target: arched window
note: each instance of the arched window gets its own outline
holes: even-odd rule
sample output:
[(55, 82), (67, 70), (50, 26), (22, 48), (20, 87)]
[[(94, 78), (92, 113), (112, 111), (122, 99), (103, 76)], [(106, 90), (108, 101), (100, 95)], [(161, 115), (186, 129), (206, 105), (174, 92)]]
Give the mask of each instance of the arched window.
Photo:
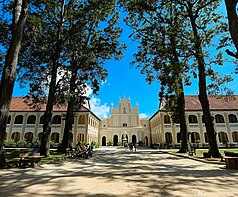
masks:
[(12, 134), (11, 138), (16, 142), (20, 140), (20, 133), (19, 132), (16, 132), (12, 133)]
[(237, 119), (236, 115), (232, 114), (229, 114), (228, 117), (230, 123), (237, 123)]
[(189, 117), (189, 123), (198, 123), (197, 116), (193, 115), (189, 115), (188, 119)]
[(227, 143), (228, 142), (228, 138), (227, 133), (223, 132), (219, 132), (218, 135), (220, 144), (221, 143)]
[(219, 115), (215, 115), (215, 119), (216, 123), (224, 123), (225, 121), (224, 122), (224, 117), (222, 115), (218, 114)]
[(55, 143), (59, 143), (59, 133), (55, 132), (54, 131), (51, 135), (51, 140), (55, 142)]
[(40, 124), (43, 124), (44, 122), (44, 118), (43, 114), (40, 118)]
[(123, 125), (123, 127), (127, 127), (127, 123), (123, 123), (122, 127)]
[(42, 140), (43, 132), (39, 132), (41, 133), (38, 133), (38, 139), (41, 141)]
[(33, 133), (29, 132), (25, 133), (25, 137), (24, 135), (25, 138), (28, 142), (32, 142), (33, 138)]
[(77, 123), (81, 124), (85, 124), (85, 116), (84, 115), (80, 115), (79, 118), (79, 122)]
[(36, 116), (34, 115), (30, 115), (27, 120), (27, 124), (35, 124), (36, 120)]
[(165, 115), (164, 118), (164, 123), (171, 123), (170, 120), (170, 119), (169, 115)]
[(191, 141), (192, 143), (196, 143), (196, 142), (200, 141), (200, 136), (198, 132), (192, 132), (191, 135)]
[(123, 111), (123, 113), (126, 113), (126, 108), (124, 106)]
[(166, 144), (167, 143), (171, 143), (172, 141), (172, 134), (170, 132), (166, 132), (165, 135)]
[(14, 124), (22, 124), (23, 122), (23, 116), (21, 115), (17, 115), (15, 118)]
[[(202, 123), (205, 123), (205, 118), (203, 114), (202, 117)], [(214, 118), (214, 117), (212, 116), (211, 118), (213, 122)]]
[(233, 143), (234, 142), (238, 142), (238, 132), (236, 131), (234, 132), (232, 132)]
[(59, 115), (57, 115), (53, 117), (52, 124), (61, 124), (61, 116)]

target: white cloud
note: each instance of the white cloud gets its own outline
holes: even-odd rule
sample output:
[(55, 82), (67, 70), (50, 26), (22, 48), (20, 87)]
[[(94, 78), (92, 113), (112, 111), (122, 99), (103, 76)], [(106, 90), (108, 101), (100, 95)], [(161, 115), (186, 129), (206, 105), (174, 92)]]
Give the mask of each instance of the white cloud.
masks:
[(102, 105), (101, 106), (101, 102), (100, 99), (96, 98), (97, 97), (92, 96), (90, 100), (90, 104), (92, 112), (93, 112), (100, 118), (108, 118), (110, 110), (110, 107), (106, 105), (108, 104), (106, 103)]
[(92, 93), (93, 92), (91, 88), (91, 86), (90, 88), (87, 84), (85, 96), (89, 97)]
[(138, 115), (140, 116), (138, 117), (143, 118), (148, 118), (147, 114), (143, 113), (142, 113)]

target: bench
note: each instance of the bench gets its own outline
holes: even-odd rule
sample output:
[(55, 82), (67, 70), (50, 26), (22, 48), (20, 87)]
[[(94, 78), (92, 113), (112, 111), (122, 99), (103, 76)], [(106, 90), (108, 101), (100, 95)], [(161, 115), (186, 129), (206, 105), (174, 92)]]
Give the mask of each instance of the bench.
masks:
[(25, 165), (30, 165), (30, 167), (34, 167), (36, 164), (40, 163), (41, 159), (42, 158), (45, 156), (41, 156), (40, 153), (37, 153), (33, 154), (30, 152), (27, 153), (23, 153), (19, 154), (19, 167), (23, 166), (21, 167), (25, 168), (27, 166)]
[(225, 156), (223, 157), (225, 160), (227, 170), (228, 169), (238, 169), (238, 157), (233, 157)]

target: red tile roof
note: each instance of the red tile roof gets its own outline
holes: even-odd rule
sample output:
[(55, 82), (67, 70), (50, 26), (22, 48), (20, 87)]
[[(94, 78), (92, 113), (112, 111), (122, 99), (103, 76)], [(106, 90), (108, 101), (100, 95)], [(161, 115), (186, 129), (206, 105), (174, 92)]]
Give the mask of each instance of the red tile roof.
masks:
[[(45, 111), (46, 109), (46, 104), (42, 104), (40, 110), (38, 110), (31, 108), (28, 104), (23, 101), (26, 100), (22, 97), (13, 97), (11, 101), (10, 110), (11, 111)], [(53, 108), (53, 111), (56, 112), (66, 112), (67, 108), (67, 106), (66, 105), (58, 106), (55, 105)], [(90, 110), (84, 107), (79, 111), (90, 111)]]
[[(209, 100), (210, 110), (238, 110), (238, 96), (226, 97), (219, 98), (214, 96), (209, 96), (208, 98)], [(202, 108), (200, 102), (198, 98), (198, 96), (185, 96), (185, 109), (188, 110), (202, 110)]]

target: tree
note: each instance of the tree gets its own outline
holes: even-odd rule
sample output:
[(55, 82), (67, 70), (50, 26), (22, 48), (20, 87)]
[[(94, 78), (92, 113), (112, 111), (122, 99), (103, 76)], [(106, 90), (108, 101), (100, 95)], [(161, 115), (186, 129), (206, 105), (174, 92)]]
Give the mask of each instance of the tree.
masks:
[[(122, 31), (118, 24), (119, 14), (116, 9), (117, 9), (115, 1), (99, 1), (95, 4), (93, 3), (86, 4), (84, 9), (89, 11), (84, 13), (84, 19), (80, 18), (80, 20), (85, 20), (86, 22), (84, 26), (76, 26), (75, 22), (70, 25), (69, 33), (74, 29), (74, 34), (70, 36), (69, 46), (67, 46), (67, 52), (71, 58), (68, 68), (70, 73), (69, 82), (69, 95), (67, 102), (68, 103), (65, 123), (64, 134), (62, 142), (64, 151), (68, 146), (68, 138), (69, 132), (72, 128), (73, 121), (72, 120), (74, 113), (81, 108), (82, 103), (84, 102), (85, 84), (91, 87), (94, 94), (99, 90), (101, 81), (105, 80), (107, 73), (106, 69), (103, 66), (106, 60), (114, 59), (118, 60), (123, 56), (122, 52), (125, 47), (124, 44), (120, 45), (119, 41), (120, 35)], [(80, 12), (73, 15), (77, 20), (81, 14)], [(89, 6), (95, 9), (85, 9)], [(76, 20), (71, 18), (71, 21), (78, 21)], [(72, 42), (72, 36), (74, 39)], [(66, 84), (68, 83), (62, 82)]]
[(226, 50), (227, 54), (238, 59), (238, 22), (237, 9), (237, 5), (238, 1), (236, 0), (225, 0), (225, 3), (228, 17), (229, 27), (229, 31), (235, 47), (236, 48), (236, 52), (233, 52), (228, 49)]
[[(199, 89), (199, 98), (205, 119), (205, 124), (208, 136), (209, 146), (209, 151), (213, 157), (220, 157), (220, 155), (216, 141), (216, 134), (212, 120), (207, 93), (209, 91), (206, 87), (215, 87), (217, 92), (218, 88), (217, 84), (221, 84), (227, 80), (229, 81), (231, 77), (225, 77), (225, 81), (218, 78), (218, 73), (214, 71), (213, 65), (217, 63), (222, 66), (222, 56), (220, 52), (212, 61), (208, 61), (209, 54), (209, 47), (215, 43), (214, 41), (221, 32), (221, 27), (222, 23), (220, 23), (221, 16), (215, 12), (221, 2), (217, 0), (205, 0), (201, 1), (193, 0), (176, 0), (156, 1), (152, 0), (147, 2), (137, 1), (133, 1), (132, 3), (128, 3), (125, 1), (120, 1), (127, 5), (134, 5), (135, 8), (131, 7), (130, 13), (134, 13), (127, 18), (131, 21), (138, 20), (130, 26), (137, 31), (136, 39), (137, 38), (145, 37), (142, 40), (144, 51), (139, 47), (139, 51), (135, 61), (144, 63), (142, 73), (148, 73), (150, 77), (152, 72), (148, 72), (151, 65), (157, 65), (157, 69), (153, 68), (152, 70), (157, 74), (161, 72), (161, 77), (165, 75), (167, 79), (165, 82), (159, 78), (163, 87), (164, 86), (169, 89), (176, 86), (175, 80), (171, 80), (171, 77), (175, 75), (168, 70), (174, 71), (168, 66), (163, 66), (169, 64), (172, 59), (174, 60), (174, 53), (167, 48), (169, 47), (164, 47), (164, 43), (168, 45), (168, 42), (172, 43), (171, 37), (169, 31), (165, 37), (156, 44), (149, 44), (159, 40), (156, 36), (163, 33), (164, 28), (160, 23), (164, 24), (167, 18), (169, 18), (168, 11), (171, 7), (172, 4), (177, 11), (172, 14), (181, 13), (177, 16), (180, 18), (179, 23), (180, 25), (176, 28), (171, 28), (170, 31), (174, 31), (178, 45), (176, 48), (185, 59), (189, 64), (189, 68), (183, 67), (185, 69), (178, 71), (188, 73), (189, 78), (191, 76), (198, 77)], [(212, 80), (217, 80), (214, 85), (208, 86), (206, 77), (210, 76)], [(155, 22), (158, 14), (164, 14), (164, 20)], [(162, 52), (163, 61), (157, 58), (153, 58), (155, 55), (155, 50), (157, 56), (161, 50)], [(141, 9), (136, 13), (132, 9), (136, 9), (136, 5), (140, 5)], [(155, 34), (155, 39), (151, 39), (148, 35)], [(164, 56), (164, 50), (168, 50), (168, 51), (167, 56)], [(153, 51), (147, 58), (147, 51)], [(183, 37), (181, 44), (177, 38)], [(170, 79), (172, 86), (168, 86), (168, 82)], [(184, 78), (185, 84), (188, 79)], [(143, 14), (148, 11), (144, 17)], [(166, 32), (169, 29), (165, 29)], [(170, 54), (173, 58), (171, 59)]]
[(216, 21), (219, 20), (219, 16), (214, 14), (214, 10), (219, 6), (219, 1), (215, 0), (191, 1), (182, 1), (178, 0), (177, 3), (185, 8), (187, 13), (187, 17), (189, 18), (191, 27), (191, 31), (193, 36), (191, 40), (193, 44), (194, 48), (194, 56), (198, 65), (199, 87), (199, 99), (202, 107), (204, 118), (209, 144), (209, 151), (212, 157), (218, 158), (221, 157), (216, 140), (216, 134), (213, 123), (213, 119), (211, 115), (210, 110), (206, 86), (207, 84), (206, 79), (207, 75), (206, 72), (206, 68), (205, 57), (203, 49), (207, 41), (208, 45), (211, 40), (211, 34), (216, 31), (211, 28), (207, 30), (210, 20)]
[(186, 63), (186, 54), (180, 48), (188, 48), (188, 44), (184, 38), (177, 33), (184, 31), (185, 26), (181, 25), (183, 20), (177, 10), (173, 3), (154, 1), (147, 2), (139, 1), (121, 1), (121, 4), (129, 14), (124, 21), (134, 30), (133, 33), (134, 39), (140, 42), (137, 53), (134, 56), (136, 60), (132, 62), (137, 68), (141, 68), (141, 72), (147, 76), (147, 81), (149, 84), (156, 80), (160, 81), (161, 87), (160, 100), (163, 96), (167, 98), (166, 109), (171, 113), (172, 111), (172, 117), (174, 121), (179, 121), (180, 125), (180, 130), (182, 138), (182, 142), (180, 152), (187, 152), (187, 128), (185, 118), (185, 106), (183, 84), (184, 74), (182, 74), (188, 67)]
[[(65, 133), (63, 140), (65, 147), (67, 147), (69, 130), (72, 130), (72, 124), (67, 121), (72, 122), (74, 108), (77, 100), (76, 96), (82, 96), (85, 90), (85, 84), (90, 84), (98, 90), (99, 87), (97, 79), (103, 79), (105, 76), (105, 71), (96, 67), (103, 64), (103, 60), (112, 58), (112, 55), (116, 57), (121, 54), (117, 40), (120, 37), (121, 29), (114, 26), (113, 21), (117, 21), (118, 15), (113, 13), (115, 9), (115, 1), (89, 1), (85, 0), (79, 1), (61, 1), (59, 2), (42, 0), (35, 3), (31, 13), (28, 28), (30, 33), (26, 34), (30, 41), (25, 43), (26, 53), (23, 54), (24, 62), (21, 68), (21, 74), (20, 78), (22, 82), (26, 81), (30, 81), (30, 88), (29, 97), (33, 98), (37, 101), (47, 99), (47, 105), (44, 115), (43, 134), (40, 151), (42, 155), (49, 156), (49, 145), (51, 130), (51, 123), (53, 108), (54, 105), (59, 105), (68, 103), (68, 110), (66, 115), (66, 122)], [(101, 51), (108, 49), (108, 55), (103, 54)], [(32, 71), (36, 65), (38, 69), (34, 73)], [(107, 21), (109, 25), (102, 29)], [(48, 88), (48, 97), (45, 93)], [(110, 19), (111, 14), (114, 16)], [(114, 54), (110, 54), (114, 50)]]
[(17, 72), (17, 68), (18, 58), (21, 47), (22, 40), (23, 34), (22, 34), (24, 26), (26, 22), (30, 0), (15, 0), (12, 6), (12, 19), (10, 35), (10, 41), (7, 45), (7, 52), (5, 56), (5, 62), (2, 74), (0, 90), (0, 167), (5, 167), (5, 160), (3, 152), (3, 143), (5, 134), (9, 110), (15, 81)]

